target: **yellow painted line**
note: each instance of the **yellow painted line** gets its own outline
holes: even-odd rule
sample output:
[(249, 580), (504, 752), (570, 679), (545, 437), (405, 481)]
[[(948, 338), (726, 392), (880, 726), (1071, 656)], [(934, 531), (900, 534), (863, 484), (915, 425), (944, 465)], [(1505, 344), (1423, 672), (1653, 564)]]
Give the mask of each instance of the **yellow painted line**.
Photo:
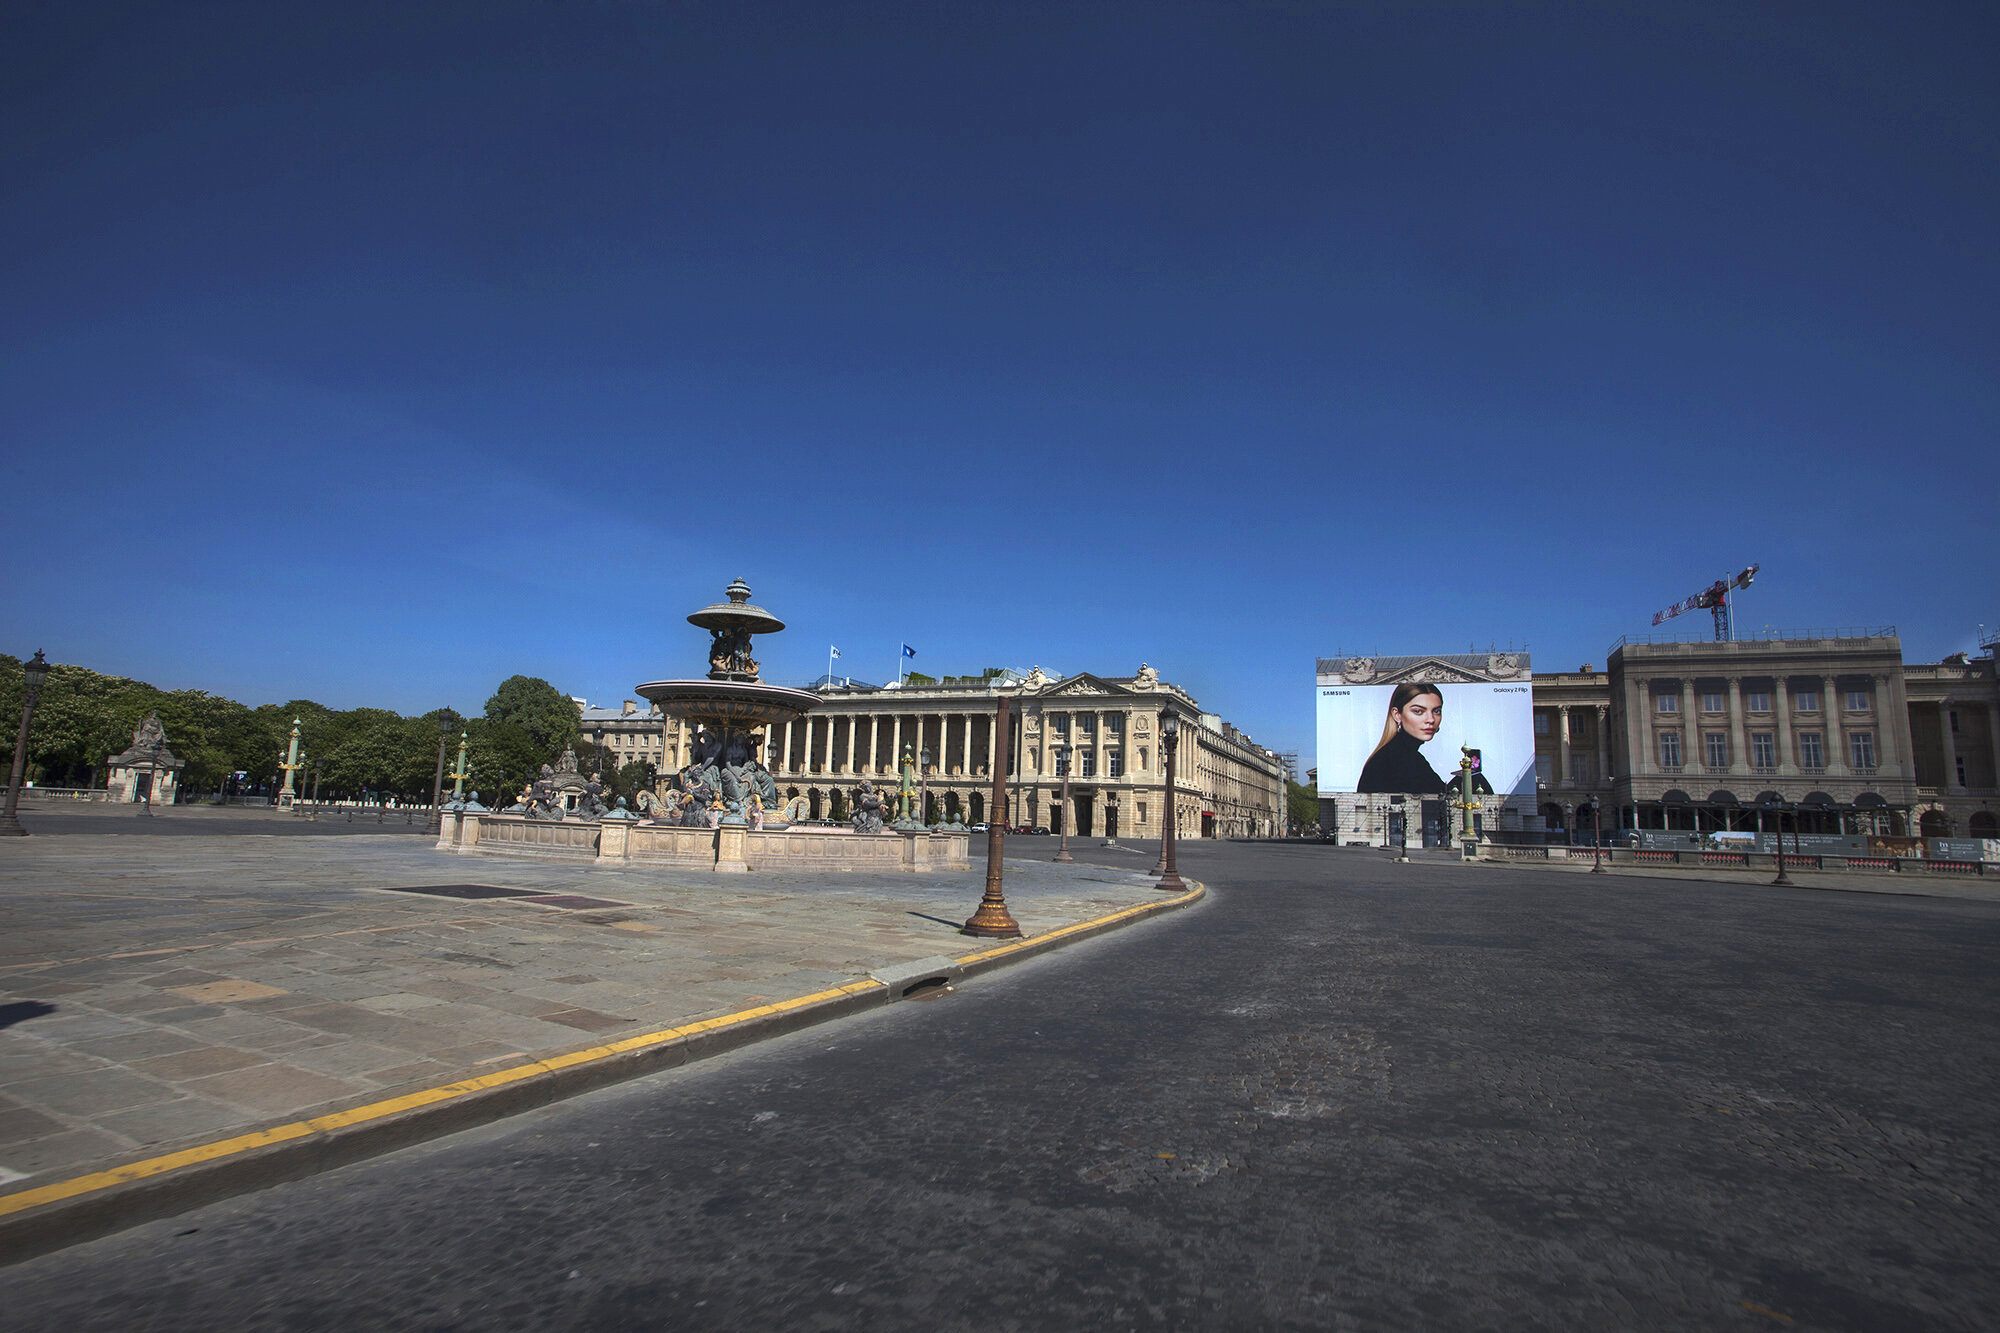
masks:
[(1139, 905), (1100, 918), (1078, 923), (1039, 935), (1022, 939), (999, 947), (960, 956), (955, 960), (961, 964), (985, 961), (1132, 917), (1187, 903), (1201, 896), (1204, 890), (1198, 887), (1177, 897)]
[(882, 988), (882, 983), (869, 979), (823, 991), (654, 1032), (634, 1036), (370, 1104), (249, 1133), (0, 1197), (0, 1217), (190, 1166), (221, 1160), (250, 1150), (360, 1124), (562, 1070), (827, 1001)]

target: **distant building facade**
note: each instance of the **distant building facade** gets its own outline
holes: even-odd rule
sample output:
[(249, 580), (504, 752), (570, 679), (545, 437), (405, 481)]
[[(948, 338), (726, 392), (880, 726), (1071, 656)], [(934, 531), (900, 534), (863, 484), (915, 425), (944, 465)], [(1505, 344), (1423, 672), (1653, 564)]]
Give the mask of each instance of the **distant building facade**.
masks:
[[(2000, 692), (1993, 657), (1957, 656), (1937, 664), (1905, 664), (1894, 629), (1825, 631), (1722, 643), (1682, 635), (1628, 638), (1615, 645), (1604, 670), (1536, 674), (1534, 686), (1539, 812), (1549, 829), (1588, 833), (1594, 807), (1606, 828), (1752, 830), (1778, 823), (1807, 832), (1973, 837), (2000, 837)], [(1771, 806), (1797, 806), (1797, 814), (1767, 815)]]

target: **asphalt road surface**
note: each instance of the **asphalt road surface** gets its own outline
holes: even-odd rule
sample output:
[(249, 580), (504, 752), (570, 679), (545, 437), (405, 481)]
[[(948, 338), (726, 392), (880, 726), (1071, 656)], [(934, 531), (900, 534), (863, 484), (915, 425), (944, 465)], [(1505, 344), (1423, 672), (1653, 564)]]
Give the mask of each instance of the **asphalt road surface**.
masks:
[(190, 1213), (0, 1272), (0, 1305), (10, 1329), (547, 1329), (1992, 1328), (1998, 1316), (2000, 904), (1382, 862), (1364, 851), (1248, 845), (1189, 847), (1182, 866), (1214, 887), (1205, 905), (977, 980), (937, 1001), (902, 1004), (358, 1166)]

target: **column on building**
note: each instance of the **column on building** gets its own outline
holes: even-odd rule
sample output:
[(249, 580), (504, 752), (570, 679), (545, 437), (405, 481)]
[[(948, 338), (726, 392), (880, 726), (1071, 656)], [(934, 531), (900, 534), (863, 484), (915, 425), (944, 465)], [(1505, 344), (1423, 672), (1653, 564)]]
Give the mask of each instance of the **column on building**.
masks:
[(1701, 760), (1699, 747), (1701, 743), (1698, 703), (1694, 694), (1694, 682), (1692, 677), (1683, 677), (1679, 683), (1679, 694), (1681, 713), (1680, 729), (1682, 766), (1685, 770), (1694, 771)]
[(1773, 691), (1773, 707), (1776, 741), (1778, 748), (1778, 774), (1786, 776), (1798, 776), (1798, 768), (1792, 740), (1790, 718), (1790, 704), (1787, 678), (1781, 674), (1774, 676)]
[[(1747, 751), (1740, 677), (1732, 676), (1728, 681), (1729, 736), (1730, 754), (1730, 774), (1749, 774), (1749, 760)], [(1739, 793), (1739, 797), (1748, 799), (1749, 793)]]
[(892, 741), (890, 759), (890, 772), (899, 772), (902, 747), (902, 715), (898, 713), (892, 717)]
[(1570, 708), (1567, 704), (1558, 707), (1558, 736), (1559, 742), (1558, 771), (1555, 775), (1555, 786), (1567, 785), (1570, 781), (1570, 746), (1571, 742), (1570, 721)]
[(846, 720), (848, 729), (844, 769), (850, 777), (855, 773), (855, 759), (857, 748), (857, 735), (859, 727), (860, 714), (849, 714)]
[(1845, 728), (1842, 720), (1844, 700), (1841, 695), (1838, 680), (1832, 676), (1821, 680), (1823, 717), (1825, 721), (1823, 744), (1826, 750), (1826, 768), (1829, 773), (1845, 776), (1850, 772), (1845, 742)]
[(1652, 746), (1652, 723), (1650, 681), (1628, 677), (1626, 684), (1628, 761), (1633, 776), (1658, 772)]
[(1602, 786), (1608, 786), (1611, 778), (1608, 725), (1608, 705), (1595, 705), (1595, 718), (1598, 759), (1597, 782)]
[(1944, 764), (1942, 790), (1948, 793), (1958, 787), (1956, 742), (1951, 723), (1955, 701), (1948, 697), (1937, 705)]
[(969, 779), (973, 776), (972, 755), (973, 713), (961, 714), (962, 726), (960, 762), (960, 772), (962, 777)]

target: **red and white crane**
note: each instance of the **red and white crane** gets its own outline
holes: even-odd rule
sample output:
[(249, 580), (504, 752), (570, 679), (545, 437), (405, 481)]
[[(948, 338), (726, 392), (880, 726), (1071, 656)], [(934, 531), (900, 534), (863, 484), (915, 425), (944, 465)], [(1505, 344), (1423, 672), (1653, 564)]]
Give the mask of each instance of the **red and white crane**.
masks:
[(1731, 640), (1731, 630), (1728, 594), (1731, 589), (1743, 589), (1749, 587), (1761, 566), (1753, 564), (1731, 576), (1725, 576), (1706, 588), (1654, 614), (1652, 622), (1656, 626), (1667, 620), (1692, 610), (1706, 608), (1713, 611), (1716, 641), (1725, 642)]

